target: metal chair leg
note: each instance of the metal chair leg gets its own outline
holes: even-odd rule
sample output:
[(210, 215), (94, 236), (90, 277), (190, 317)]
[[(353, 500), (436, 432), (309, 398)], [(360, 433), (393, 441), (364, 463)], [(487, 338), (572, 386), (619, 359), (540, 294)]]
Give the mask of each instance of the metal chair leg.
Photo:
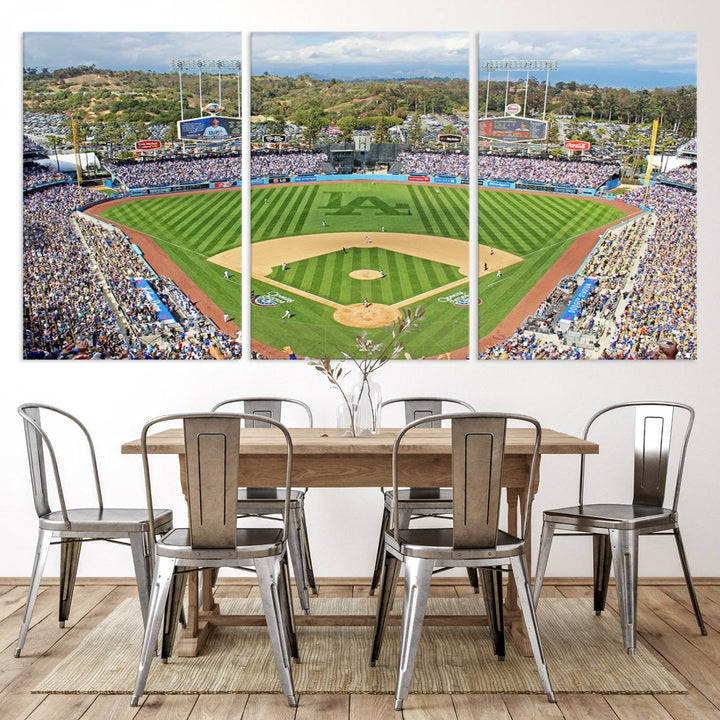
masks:
[(605, 608), (611, 566), (612, 564), (612, 555), (610, 547), (609, 536), (602, 534), (593, 534), (593, 566), (594, 588), (594, 610), (596, 615), (600, 615)]
[(677, 527), (673, 530), (681, 562), (690, 598), (702, 636), (707, 636), (707, 631), (702, 616), (698, 600), (689, 568), (679, 527)]
[(175, 568), (175, 562), (172, 558), (158, 557), (155, 563), (155, 570), (149, 607), (148, 620), (145, 630), (140, 660), (134, 689), (131, 699), (131, 706), (136, 707), (145, 687), (153, 656), (156, 650), (158, 637), (162, 623), (168, 595)]
[(296, 663), (300, 662), (292, 599), (289, 569), (287, 561), (287, 552), (282, 556), (279, 578), (278, 594), (280, 602), (280, 608), (285, 629), (288, 647), (288, 651), (293, 659)]
[(129, 534), (132, 557), (141, 611), (144, 625), (147, 625), (147, 619), (152, 579), (152, 566), (147, 539), (147, 534), (134, 532)]
[(32, 571), (29, 590), (18, 641), (14, 654), (15, 658), (19, 658), (25, 642), (38, 592), (52, 537), (52, 531), (49, 530), (39, 529), (35, 555)]
[(549, 702), (554, 703), (556, 702), (550, 681), (546, 662), (543, 650), (529, 579), (527, 568), (524, 555), (511, 557), (511, 565), (514, 580), (516, 584), (518, 599), (520, 605), (541, 683)]
[(267, 625), (277, 670), (283, 692), (287, 696), (290, 707), (296, 707), (297, 703), (289, 659), (287, 637), (282, 615), (278, 589), (280, 581), (281, 561), (280, 557), (265, 557), (254, 559), (262, 601), (267, 621)]
[(370, 666), (375, 666), (380, 653), (386, 624), (393, 602), (398, 581), (401, 563), (399, 559), (390, 553), (385, 553), (384, 571), (382, 575), (382, 583), (378, 603), (374, 635), (370, 661)]
[(58, 619), (60, 628), (64, 628), (66, 622), (69, 618), (70, 611), (82, 546), (82, 539), (66, 539), (61, 539), (60, 556), (59, 601), (59, 606)]
[(538, 554), (538, 559), (535, 576), (533, 590), (533, 602), (535, 607), (537, 607), (541, 592), (544, 576), (546, 569), (555, 529), (555, 524), (544, 520), (541, 536)]
[(505, 660), (505, 641), (503, 607), (502, 573), (500, 568), (487, 568), (480, 568), (480, 576), (483, 587), (483, 597), (495, 654), (499, 660)]
[(381, 524), (378, 547), (369, 595), (373, 595), (381, 580), (385, 554), (385, 533), (389, 530), (391, 513), (387, 507), (384, 506)]
[(310, 550), (309, 539), (307, 529), (307, 525), (304, 507), (304, 501), (302, 501), (298, 517), (300, 532), (305, 573), (308, 588), (317, 596), (318, 594)]
[(303, 560), (302, 545), (301, 536), (299, 526), (297, 510), (290, 508), (289, 518), (287, 543), (297, 588), (300, 604), (305, 614), (310, 614), (307, 579), (305, 575), (305, 564)]
[(161, 645), (161, 657), (163, 662), (167, 662), (167, 658), (171, 656), (175, 641), (184, 595), (187, 577), (187, 573), (175, 573), (172, 577), (165, 607), (162, 642)]
[(401, 644), (395, 706), (395, 710), (402, 710), (403, 701), (407, 699), (416, 661), (418, 647), (423, 626), (427, 602), (434, 564), (433, 560), (409, 557), (405, 559), (405, 587), (403, 611)]
[(620, 530), (609, 530), (609, 539), (612, 552), (617, 591), (619, 611), (623, 635), (624, 646), (628, 654), (634, 654), (635, 646), (635, 626), (637, 611), (638, 542), (638, 534), (632, 531)]
[(470, 584), (473, 589), (475, 594), (479, 594), (480, 590), (479, 585), (479, 581), (478, 572), (477, 568), (469, 567), (467, 569), (467, 573)]

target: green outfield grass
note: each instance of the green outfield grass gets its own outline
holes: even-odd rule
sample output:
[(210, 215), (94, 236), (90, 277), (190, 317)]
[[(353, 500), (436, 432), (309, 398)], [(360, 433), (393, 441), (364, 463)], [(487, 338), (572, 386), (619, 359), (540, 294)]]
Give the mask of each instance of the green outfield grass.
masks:
[[(367, 297), (371, 302), (391, 305), (463, 278), (456, 267), (376, 247), (360, 248), (351, 247), (344, 252), (338, 251), (291, 263), (284, 271), (279, 267), (274, 268), (270, 278), (304, 291), (333, 301), (343, 305), (358, 303)], [(373, 270), (385, 272), (385, 277), (369, 280), (352, 279), (348, 273), (360, 269)]]
[[(275, 187), (257, 186), (251, 193), (253, 242), (284, 236), (349, 231), (417, 233), (467, 240), (468, 212), (468, 188), (423, 186), (395, 183), (346, 182)], [(480, 278), (480, 337), (490, 332), (524, 296), (580, 233), (622, 218), (622, 211), (605, 204), (574, 197), (483, 190), (479, 195), (479, 242), (521, 256), (524, 261), (506, 269), (498, 280), (494, 274)], [(206, 261), (208, 257), (240, 245), (241, 219), (241, 193), (237, 190), (139, 199), (107, 209), (102, 217), (149, 234), (219, 307), (239, 321), (241, 306), (239, 276), (225, 281), (222, 268)], [(438, 286), (458, 277), (455, 269), (392, 252), (372, 266), (360, 255), (355, 269), (383, 269), (388, 276), (385, 280), (351, 281), (344, 260), (341, 272), (330, 271), (328, 263), (339, 260), (339, 253), (295, 263), (284, 273), (275, 269), (272, 278), (327, 298), (348, 297), (337, 302), (356, 302), (387, 286), (401, 285), (400, 300)], [(252, 337), (276, 348), (291, 345), (298, 354), (317, 356), (328, 353), (337, 357), (340, 350), (352, 351), (358, 330), (338, 325), (332, 318), (333, 308), (293, 295), (293, 319), (281, 321), (284, 307), (253, 307)], [(468, 344), (467, 307), (439, 301), (444, 292), (423, 300), (427, 318), (418, 334), (408, 337), (408, 350), (413, 356), (436, 355)], [(253, 279), (252, 287), (259, 295), (273, 287)], [(371, 295), (374, 302), (386, 302), (379, 296)], [(391, 264), (401, 258), (402, 269)], [(290, 283), (291, 273), (298, 273)]]
[(468, 240), (468, 196), (466, 188), (449, 186), (436, 188), (427, 186), (412, 186), (399, 183), (337, 182), (333, 183), (275, 187), (257, 186), (252, 191), (252, 216), (253, 242), (279, 237), (328, 232), (360, 231), (366, 233), (380, 232), (383, 226), (386, 231), (434, 235)]

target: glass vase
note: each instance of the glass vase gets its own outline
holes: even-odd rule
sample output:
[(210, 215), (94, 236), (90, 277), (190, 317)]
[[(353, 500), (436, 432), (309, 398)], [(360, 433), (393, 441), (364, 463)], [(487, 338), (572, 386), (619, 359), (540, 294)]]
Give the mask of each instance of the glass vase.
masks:
[(361, 386), (356, 386), (353, 395), (354, 406), (357, 408), (355, 415), (355, 434), (358, 436), (377, 434), (380, 430), (381, 420), (380, 415), (382, 398), (380, 385), (368, 380)]

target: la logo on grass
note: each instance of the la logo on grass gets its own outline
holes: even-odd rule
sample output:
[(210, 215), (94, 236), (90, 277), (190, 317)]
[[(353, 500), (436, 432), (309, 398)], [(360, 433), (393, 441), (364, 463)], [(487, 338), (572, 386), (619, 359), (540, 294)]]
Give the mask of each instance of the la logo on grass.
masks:
[(327, 204), (318, 209), (331, 211), (327, 215), (344, 216), (359, 216), (375, 208), (375, 215), (399, 216), (406, 215), (409, 207), (408, 203), (396, 203), (392, 205), (374, 196), (357, 196), (350, 198), (348, 202), (343, 204), (343, 198), (347, 197), (347, 193), (339, 192), (327, 192)]

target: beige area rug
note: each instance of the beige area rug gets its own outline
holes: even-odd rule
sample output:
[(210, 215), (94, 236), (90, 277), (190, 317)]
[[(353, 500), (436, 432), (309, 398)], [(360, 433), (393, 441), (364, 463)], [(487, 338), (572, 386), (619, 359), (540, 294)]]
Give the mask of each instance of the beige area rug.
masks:
[[(610, 613), (596, 617), (588, 600), (578, 599), (542, 599), (539, 613), (542, 636), (554, 692), (627, 694), (687, 692), (683, 685), (641, 644), (632, 658), (623, 651), (620, 626)], [(520, 657), (508, 635), (505, 663), (495, 660), (487, 627), (424, 627), (411, 692), (542, 693), (533, 658)], [(266, 627), (217, 628), (202, 656), (195, 658), (172, 657), (164, 666), (157, 658), (153, 661), (146, 690), (154, 694), (259, 693), (280, 691)], [(292, 666), (297, 691), (304, 693), (394, 693), (399, 642), (399, 627), (388, 627), (381, 656), (376, 667), (368, 667), (373, 628), (369, 627), (299, 627), (298, 634), (301, 662)], [(141, 644), (140, 612), (135, 600), (127, 600), (86, 637), (80, 646), (64, 660), (32, 691), (38, 693), (129, 693), (133, 688)], [(376, 599), (315, 599), (310, 600), (314, 614), (374, 614)], [(428, 614), (485, 614), (481, 598), (429, 599)], [(262, 613), (260, 599), (222, 600), (222, 608), (225, 613), (247, 614)]]

